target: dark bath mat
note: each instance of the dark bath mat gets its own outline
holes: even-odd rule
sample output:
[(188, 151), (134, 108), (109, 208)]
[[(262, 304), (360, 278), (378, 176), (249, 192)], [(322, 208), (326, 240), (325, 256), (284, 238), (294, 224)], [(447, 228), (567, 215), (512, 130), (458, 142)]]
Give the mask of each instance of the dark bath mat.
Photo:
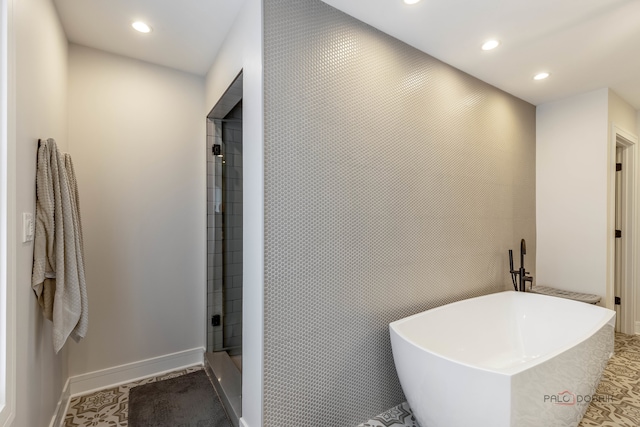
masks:
[(166, 380), (146, 384), (132, 388), (129, 393), (129, 410), (128, 423), (129, 427), (231, 427), (224, 410), (204, 370), (200, 370), (189, 374)]

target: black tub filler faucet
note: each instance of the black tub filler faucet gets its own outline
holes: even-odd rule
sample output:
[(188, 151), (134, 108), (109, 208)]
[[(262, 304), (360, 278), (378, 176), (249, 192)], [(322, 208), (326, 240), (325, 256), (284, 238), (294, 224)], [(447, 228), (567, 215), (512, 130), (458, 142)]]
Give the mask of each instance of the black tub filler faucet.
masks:
[(524, 261), (524, 256), (526, 253), (526, 243), (524, 239), (521, 239), (520, 252), (520, 267), (518, 270), (514, 270), (513, 259), (513, 252), (510, 248), (509, 253), (510, 272), (514, 288), (517, 291), (526, 292), (526, 282), (530, 282), (530, 286), (532, 286), (533, 280), (533, 276), (528, 276), (529, 272), (525, 272)]

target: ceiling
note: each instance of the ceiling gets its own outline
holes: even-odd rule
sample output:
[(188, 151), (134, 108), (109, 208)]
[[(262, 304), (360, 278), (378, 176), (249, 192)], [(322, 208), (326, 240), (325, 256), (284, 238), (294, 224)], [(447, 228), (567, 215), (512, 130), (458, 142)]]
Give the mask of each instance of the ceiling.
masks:
[[(501, 89), (536, 105), (595, 89), (609, 87), (635, 107), (640, 110), (640, 0), (424, 0), (414, 5), (406, 5), (400, 0), (322, 0), (327, 3), (443, 61)], [(493, 51), (481, 51), (483, 41), (496, 37), (502, 44)], [(535, 81), (531, 78), (540, 71), (547, 71), (552, 74), (547, 80)]]
[[(322, 0), (328, 4), (484, 81), (536, 105), (591, 90), (609, 87), (640, 110), (640, 0), (424, 0), (414, 5), (406, 5), (400, 0)], [(72, 42), (202, 75), (206, 73), (244, 0), (54, 0), (68, 38)], [(155, 31), (145, 35), (136, 33), (130, 26), (131, 22), (139, 19), (147, 21)], [(481, 51), (480, 45), (489, 38), (498, 38), (502, 44), (493, 51)], [(541, 71), (547, 71), (552, 74), (547, 80), (535, 81), (531, 77)]]
[[(130, 57), (200, 75), (205, 75), (213, 62), (221, 45), (244, 1), (240, 0), (53, 0), (67, 37), (70, 42)], [(131, 22), (142, 20), (152, 27), (152, 33), (141, 34), (131, 28)]]

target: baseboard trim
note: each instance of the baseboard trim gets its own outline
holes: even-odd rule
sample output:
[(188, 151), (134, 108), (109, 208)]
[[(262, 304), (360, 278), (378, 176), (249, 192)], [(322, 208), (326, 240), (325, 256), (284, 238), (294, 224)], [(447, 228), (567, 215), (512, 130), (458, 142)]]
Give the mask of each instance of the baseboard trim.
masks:
[(635, 334), (636, 334), (640, 335), (640, 321), (636, 321), (635, 324), (635, 328), (634, 326), (635, 332), (634, 330)]
[(68, 378), (63, 389), (54, 414), (50, 423), (50, 427), (63, 427), (70, 399), (70, 381)]
[(203, 364), (203, 357), (205, 349), (201, 347), (156, 357), (101, 370), (75, 376), (69, 378), (69, 391), (70, 396), (75, 396), (87, 394), (102, 389), (123, 384), (147, 377), (161, 374), (167, 372), (192, 366)]
[(249, 426), (243, 418), (242, 417), (239, 419), (240, 425), (240, 427), (249, 427)]

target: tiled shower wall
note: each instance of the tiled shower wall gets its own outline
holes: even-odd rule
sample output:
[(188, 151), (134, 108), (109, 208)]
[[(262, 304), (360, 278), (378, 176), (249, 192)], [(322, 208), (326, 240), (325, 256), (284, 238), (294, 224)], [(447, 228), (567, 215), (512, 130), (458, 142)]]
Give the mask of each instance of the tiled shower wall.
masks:
[(223, 347), (223, 326), (212, 326), (211, 319), (214, 314), (221, 314), (223, 305), (222, 280), (222, 237), (221, 190), (216, 191), (216, 184), (220, 188), (222, 180), (221, 158), (213, 155), (212, 148), (214, 144), (222, 144), (222, 130), (219, 122), (208, 120), (207, 125), (207, 245), (207, 320), (207, 351), (210, 352)]
[(405, 400), (395, 372), (388, 334), (388, 323), (416, 312), (461, 299), (510, 288), (507, 251), (518, 248), (520, 237), (528, 240), (527, 268), (535, 275), (535, 107), (404, 44), (316, 0), (264, 0), (265, 214), (264, 423), (267, 427), (308, 426), (354, 426)]
[[(224, 159), (223, 202), (225, 213), (223, 224), (224, 235), (223, 268), (223, 296), (224, 300), (223, 337), (225, 347), (240, 347), (242, 343), (242, 238), (243, 231), (242, 226), (243, 217), (242, 194), (242, 104), (238, 103), (225, 118), (231, 120), (222, 123), (222, 136), (224, 147)], [(241, 354), (241, 349), (233, 349), (231, 354)]]
[[(242, 104), (240, 101), (228, 114), (224, 120), (207, 120), (207, 165), (208, 263), (207, 286), (207, 352), (218, 351), (224, 348), (235, 347), (230, 354), (241, 354), (242, 332), (242, 167)], [(214, 144), (220, 144), (224, 157), (213, 156), (212, 149)], [(216, 314), (221, 316), (221, 326), (212, 326), (211, 318)]]

